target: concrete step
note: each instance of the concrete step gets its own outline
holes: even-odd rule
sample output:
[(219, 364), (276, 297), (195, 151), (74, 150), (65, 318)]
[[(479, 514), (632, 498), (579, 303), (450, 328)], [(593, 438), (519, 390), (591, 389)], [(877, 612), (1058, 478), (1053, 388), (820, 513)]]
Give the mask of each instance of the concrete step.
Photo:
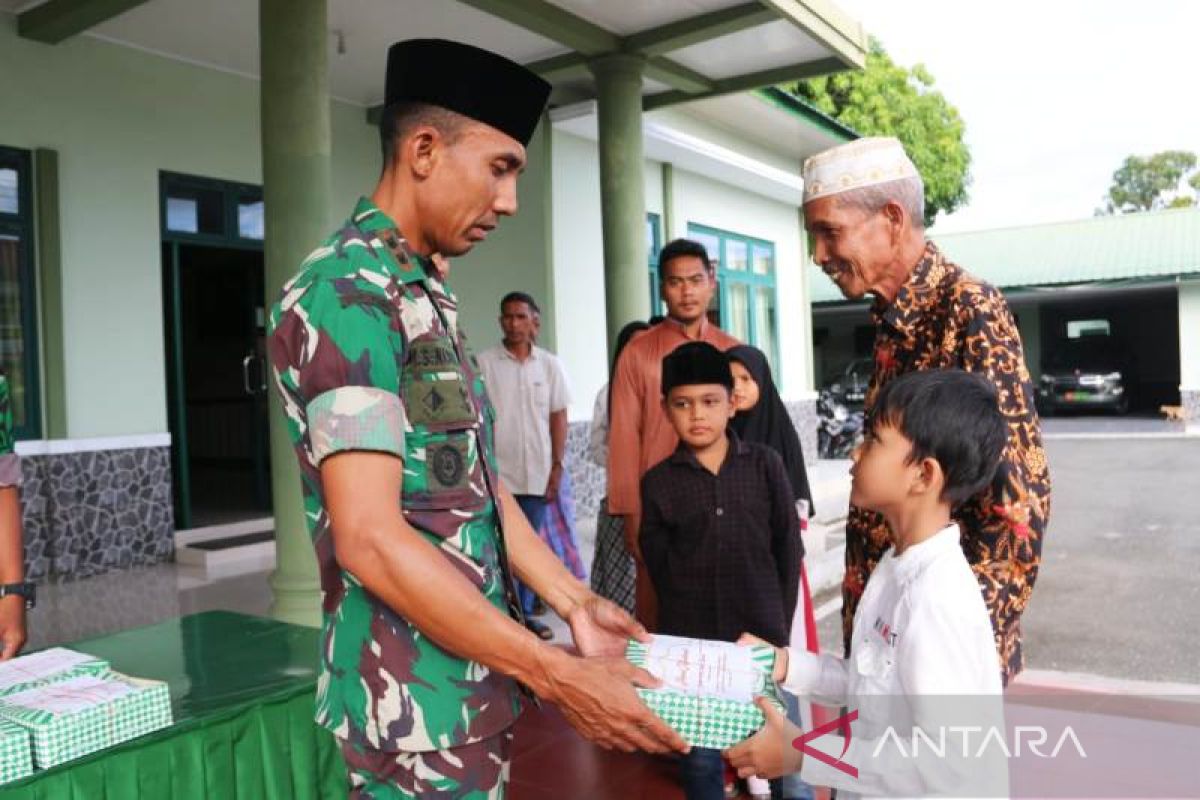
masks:
[(175, 559), (177, 563), (201, 574), (204, 578), (225, 577), (273, 569), (276, 563), (276, 550), (273, 518), (268, 517), (236, 523), (211, 526), (175, 531)]

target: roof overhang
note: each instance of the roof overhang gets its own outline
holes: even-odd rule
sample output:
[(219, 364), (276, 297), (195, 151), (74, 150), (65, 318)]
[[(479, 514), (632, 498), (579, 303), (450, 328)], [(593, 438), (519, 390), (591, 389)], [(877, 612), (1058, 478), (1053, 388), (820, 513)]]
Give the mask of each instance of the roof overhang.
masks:
[[(796, 206), (801, 206), (803, 184), (798, 167), (805, 157), (855, 137), (855, 133), (796, 100), (777, 97), (772, 89), (696, 101), (685, 109), (660, 110), (648, 113), (643, 123), (644, 156)], [(594, 141), (598, 140), (597, 102), (591, 100), (551, 109), (550, 120), (555, 129)]]
[[(646, 59), (643, 87), (645, 109), (652, 109), (732, 94), (864, 65), (868, 44), (863, 28), (826, 0), (604, 0), (328, 0), (331, 95), (369, 108), (381, 102), (386, 47), (396, 40), (417, 36), (452, 38), (492, 49), (533, 68), (553, 83), (552, 105), (567, 105), (597, 97), (589, 63), (612, 53), (633, 53)], [(59, 0), (0, 0), (0, 9), (17, 13), (20, 36), (54, 44), (82, 33), (188, 61), (248, 75), (258, 75), (258, 3), (245, 0)]]

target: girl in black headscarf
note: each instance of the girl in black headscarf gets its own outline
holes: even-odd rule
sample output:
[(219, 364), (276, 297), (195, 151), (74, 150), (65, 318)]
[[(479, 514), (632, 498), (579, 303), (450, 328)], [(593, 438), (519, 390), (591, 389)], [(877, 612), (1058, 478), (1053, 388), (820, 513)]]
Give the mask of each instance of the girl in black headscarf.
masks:
[[(812, 495), (798, 435), (775, 385), (767, 359), (761, 351), (751, 346), (741, 345), (727, 350), (734, 378), (734, 402), (737, 412), (731, 423), (732, 430), (744, 441), (764, 444), (777, 452), (784, 462), (801, 515), (801, 531), (807, 529), (807, 522), (813, 511)], [(791, 628), (790, 644), (813, 653), (819, 653), (816, 623), (806, 572), (802, 561), (798, 602)], [(785, 693), (788, 703), (788, 718), (806, 730), (812, 729), (812, 709), (804, 707), (795, 696)], [(783, 798), (812, 798), (814, 790), (797, 775), (784, 776), (782, 783)]]
[(784, 463), (793, 489), (794, 499), (806, 501), (807, 513), (803, 518), (810, 517), (813, 512), (812, 496), (798, 435), (773, 380), (770, 367), (764, 354), (753, 346), (739, 345), (727, 351), (735, 379), (734, 399), (737, 412), (731, 423), (733, 430), (743, 441), (763, 444), (778, 452)]

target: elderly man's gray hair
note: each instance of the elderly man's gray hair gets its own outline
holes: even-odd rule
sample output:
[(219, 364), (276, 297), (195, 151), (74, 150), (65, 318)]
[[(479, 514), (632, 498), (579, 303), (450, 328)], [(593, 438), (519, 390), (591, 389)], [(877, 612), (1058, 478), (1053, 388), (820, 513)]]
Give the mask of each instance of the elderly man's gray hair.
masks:
[(905, 209), (916, 229), (924, 229), (924, 190), (923, 183), (919, 177), (910, 177), (893, 181), (852, 189), (839, 193), (835, 196), (839, 205), (859, 208), (870, 214), (876, 213), (884, 208), (888, 202), (895, 202)]

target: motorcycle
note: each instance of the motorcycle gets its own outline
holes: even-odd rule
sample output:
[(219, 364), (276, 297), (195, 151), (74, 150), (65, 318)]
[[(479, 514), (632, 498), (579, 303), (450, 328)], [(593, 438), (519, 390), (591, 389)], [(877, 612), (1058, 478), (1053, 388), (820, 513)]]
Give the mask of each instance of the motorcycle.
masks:
[(846, 405), (839, 401), (834, 393), (828, 389), (824, 389), (819, 392), (817, 407), (819, 420), (818, 433), (818, 452), (820, 458), (833, 459), (848, 459), (855, 448), (861, 443), (863, 436), (864, 413), (860, 410), (852, 412)]

